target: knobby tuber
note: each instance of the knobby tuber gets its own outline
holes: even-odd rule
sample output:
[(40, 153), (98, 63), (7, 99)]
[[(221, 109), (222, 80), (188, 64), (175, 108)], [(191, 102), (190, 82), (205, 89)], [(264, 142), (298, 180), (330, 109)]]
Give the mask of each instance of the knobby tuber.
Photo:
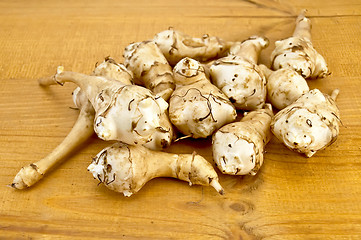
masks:
[(196, 60), (189, 58), (184, 58), (173, 68), (176, 84), (176, 88), (171, 97), (169, 103), (169, 116), (170, 120), (182, 134), (196, 138), (205, 138), (211, 135), (216, 130), (225, 124), (234, 121), (237, 115), (235, 108), (229, 100), (217, 87), (213, 85), (205, 75), (203, 66)]
[[(15, 177), (11, 186), (17, 189), (23, 189), (33, 185), (45, 176), (44, 175), (56, 165), (65, 160), (67, 156), (82, 144), (93, 134), (93, 124), (95, 112), (85, 93), (78, 87), (72, 93), (74, 105), (80, 110), (78, 118), (71, 130), (62, 142), (49, 154), (44, 158), (38, 161), (23, 167)], [(104, 61), (93, 70), (93, 75), (104, 76), (108, 76), (118, 80), (126, 84), (131, 84), (132, 74), (122, 65), (117, 63), (108, 56)]]
[(309, 92), (309, 87), (306, 80), (299, 74), (291, 68), (284, 68), (273, 71), (265, 66), (266, 65), (259, 65), (267, 80), (267, 98), (270, 103), (276, 108), (280, 110), (284, 108), (292, 103), (305, 93)]
[(125, 66), (134, 73), (134, 79), (136, 84), (143, 85), (157, 95), (160, 96), (167, 101), (172, 93), (175, 86), (172, 69), (167, 60), (162, 53), (159, 48), (154, 42), (150, 41), (145, 41), (141, 42), (133, 43), (126, 47), (123, 54)]
[(179, 31), (170, 28), (155, 35), (153, 41), (157, 44), (169, 63), (173, 66), (179, 62), (183, 58), (187, 57), (203, 62), (211, 59), (220, 57), (226, 53), (232, 43), (231, 42), (227, 42), (217, 37), (206, 34), (201, 37), (203, 38), (195, 38), (188, 35)]
[(224, 174), (237, 175), (247, 175), (245, 174), (255, 175), (263, 164), (263, 157), (265, 145), (268, 143), (271, 137), (270, 124), (273, 116), (272, 107), (270, 104), (266, 104), (263, 109), (257, 109), (246, 114), (240, 121), (231, 123), (224, 126), (214, 133), (212, 137), (212, 143), (213, 159), (217, 166)]
[(339, 91), (338, 89), (334, 90), (330, 96), (323, 93), (317, 89), (314, 89), (303, 95), (293, 103), (277, 113), (271, 123), (271, 129), (274, 134), (284, 145), (290, 149), (306, 155), (308, 157), (313, 156), (317, 151), (325, 148), (335, 141), (339, 132), (340, 114), (335, 101)]
[(106, 57), (104, 61), (101, 64), (97, 65), (92, 74), (92, 75), (97, 76), (101, 76), (112, 79), (116, 80), (124, 84), (130, 85), (133, 84), (133, 72), (127, 69), (123, 64), (116, 62), (113, 58), (109, 57)]
[(155, 96), (150, 90), (140, 86), (134, 85), (127, 85), (115, 80), (99, 76), (91, 76), (75, 72), (63, 71), (62, 67), (59, 67), (57, 72), (53, 77), (41, 79), (39, 83), (48, 85), (56, 83), (63, 84), (66, 82), (72, 82), (76, 84), (86, 93), (87, 97), (92, 104), (95, 110), (94, 130), (98, 137), (104, 140), (115, 140), (122, 141), (129, 144), (146, 144), (147, 147), (154, 149), (159, 149), (167, 147), (171, 142), (173, 138), (173, 130), (167, 115), (168, 103), (160, 97)]
[(215, 60), (213, 64), (210, 67), (209, 71), (212, 83), (214, 84), (225, 93), (237, 109), (248, 110), (253, 110), (262, 108), (266, 100), (266, 79), (257, 64), (261, 50), (268, 46), (269, 42), (267, 38), (254, 36), (241, 43), (240, 42), (234, 43), (230, 49), (230, 52), (228, 56)]
[[(48, 156), (21, 169), (10, 186), (19, 189), (30, 187), (38, 181), (52, 168), (88, 139), (94, 131), (101, 139), (119, 141), (98, 153), (88, 168), (94, 177), (110, 189), (128, 196), (137, 192), (150, 180), (157, 177), (173, 177), (194, 184), (211, 186), (223, 195), (223, 189), (218, 180), (218, 176), (211, 164), (204, 158), (196, 154), (176, 154), (157, 151), (170, 145), (174, 137), (172, 123), (185, 137), (202, 138), (212, 136), (212, 148), (213, 160), (222, 173), (233, 175), (256, 175), (263, 163), (265, 146), (269, 142), (272, 132), (287, 148), (311, 157), (319, 150), (324, 149), (335, 141), (339, 132), (340, 114), (335, 102), (339, 91), (334, 89), (330, 97), (317, 89), (309, 90), (305, 78), (323, 78), (330, 74), (324, 58), (313, 47), (311, 37), (311, 21), (305, 17), (305, 9), (297, 16), (295, 29), (291, 38), (275, 41), (275, 48), (271, 54), (271, 70), (263, 65), (258, 66), (259, 53), (269, 45), (268, 38), (254, 36), (242, 42), (229, 42), (206, 34), (200, 38), (194, 38), (171, 28), (155, 35), (152, 40), (129, 44), (124, 50), (125, 66), (108, 57), (96, 67), (91, 75), (65, 71), (60, 66), (54, 76), (39, 80), (40, 85), (63, 84), (71, 81), (79, 86), (73, 91), (73, 101), (81, 113), (72, 129), (66, 137)], [(234, 122), (237, 115), (236, 109), (248, 111), (240, 121)], [(280, 110), (274, 117), (271, 104)]]
[(157, 177), (171, 177), (186, 181), (191, 185), (195, 184), (200, 185), (211, 186), (215, 188), (218, 193), (223, 194), (223, 189), (218, 181), (218, 176), (210, 163), (205, 159), (199, 155), (195, 154), (176, 154), (150, 150), (141, 146), (133, 146), (118, 142), (102, 150), (93, 160), (88, 169), (92, 174), (94, 178), (98, 180), (111, 190), (122, 193), (128, 197), (137, 192), (150, 180)]
[(303, 10), (297, 18), (296, 21), (296, 27), (292, 37), (283, 40), (275, 41), (275, 48), (271, 54), (271, 67), (276, 70), (282, 68), (292, 68), (305, 78), (322, 78), (327, 76), (330, 74), (325, 60), (322, 55), (321, 55), (315, 50), (311, 41), (311, 22), (305, 15), (306, 10)]

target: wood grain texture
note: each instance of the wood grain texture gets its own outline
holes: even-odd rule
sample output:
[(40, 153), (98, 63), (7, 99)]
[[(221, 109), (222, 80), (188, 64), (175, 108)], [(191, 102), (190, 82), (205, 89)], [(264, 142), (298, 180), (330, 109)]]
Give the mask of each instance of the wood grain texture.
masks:
[[(58, 1), (0, 1), (0, 192), (0, 239), (276, 239), (361, 239), (361, 98), (359, 91), (361, 80), (360, 56), (361, 50), (361, 4), (358, 0), (312, 1), (233, 0), (215, 1), (188, 0), (182, 1), (149, 0), (100, 1), (70, 0)], [(126, 198), (99, 185), (86, 170), (93, 156), (109, 144), (93, 137), (75, 154), (29, 190), (19, 191), (6, 187), (21, 167), (45, 156), (67, 135), (77, 117), (78, 112), (72, 109), (71, 93), (75, 85), (55, 86), (44, 88), (38, 86), (36, 79), (54, 73), (57, 65), (64, 65), (67, 70), (89, 73), (97, 62), (110, 55), (122, 63), (122, 51), (129, 43), (152, 38), (156, 33), (172, 26), (194, 36), (200, 36), (205, 33), (231, 40), (242, 40), (256, 34), (267, 36), (272, 44), (261, 54), (261, 63), (269, 64), (269, 55), (274, 47), (274, 41), (289, 36), (293, 30), (295, 17), (302, 8), (306, 8), (313, 24), (312, 34), (314, 45), (328, 62), (332, 75), (326, 79), (309, 81), (311, 88), (318, 88), (327, 93), (336, 88), (341, 89), (338, 101), (343, 125), (337, 142), (309, 159), (288, 150), (274, 138), (267, 146), (264, 165), (257, 176), (236, 177), (220, 175), (220, 181), (227, 193), (221, 197), (211, 188), (196, 186), (189, 187), (187, 183), (172, 179), (153, 179), (141, 191), (130, 198)], [(186, 140), (175, 143), (167, 151), (181, 153), (197, 152), (212, 162), (210, 139), (200, 140)]]

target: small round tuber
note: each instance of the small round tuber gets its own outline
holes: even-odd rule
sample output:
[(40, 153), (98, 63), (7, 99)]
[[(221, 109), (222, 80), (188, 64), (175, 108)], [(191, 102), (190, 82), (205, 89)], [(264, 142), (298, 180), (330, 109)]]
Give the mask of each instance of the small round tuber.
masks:
[(291, 68), (284, 68), (273, 71), (261, 64), (259, 66), (264, 74), (267, 80), (267, 98), (270, 103), (276, 108), (280, 110), (284, 108), (292, 103), (305, 93), (309, 92), (309, 87), (306, 80), (299, 74)]
[(247, 175), (245, 174), (255, 175), (263, 164), (263, 157), (265, 145), (268, 143), (271, 137), (270, 124), (273, 116), (272, 107), (270, 104), (266, 104), (263, 109), (258, 109), (247, 113), (240, 121), (227, 124), (214, 133), (212, 139), (212, 143), (213, 159), (217, 166), (224, 174), (235, 175)]
[(334, 90), (331, 96), (324, 94), (317, 89), (313, 89), (303, 95), (293, 103), (277, 113), (273, 119), (271, 125), (271, 129), (274, 134), (284, 145), (290, 149), (306, 155), (308, 157), (313, 156), (317, 151), (325, 148), (335, 141), (339, 132), (340, 114), (335, 101), (339, 91), (338, 89)]
[(209, 70), (212, 82), (214, 84), (220, 89), (221, 89), (234, 105), (236, 109), (251, 110), (262, 108), (266, 100), (266, 79), (257, 64), (259, 53), (260, 55), (261, 50), (268, 46), (269, 42), (267, 38), (254, 36), (241, 43), (239, 42), (232, 44), (229, 55), (214, 61)]

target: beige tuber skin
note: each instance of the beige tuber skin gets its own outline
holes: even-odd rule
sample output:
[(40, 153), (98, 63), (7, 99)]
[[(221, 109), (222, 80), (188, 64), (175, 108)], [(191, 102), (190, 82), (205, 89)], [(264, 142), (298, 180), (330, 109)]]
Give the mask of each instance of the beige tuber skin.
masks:
[(124, 84), (129, 85), (133, 84), (133, 72), (127, 69), (124, 65), (117, 62), (112, 58), (110, 57), (106, 57), (104, 61), (101, 64), (97, 65), (92, 74), (94, 76), (100, 76), (116, 80)]
[(179, 31), (170, 28), (155, 35), (153, 41), (157, 44), (169, 63), (173, 66), (179, 62), (182, 58), (188, 57), (202, 62), (222, 56), (227, 52), (232, 42), (227, 42), (217, 37), (211, 36), (207, 34), (203, 35), (202, 38), (195, 38), (188, 35)]
[(154, 42), (150, 41), (145, 41), (141, 42), (133, 43), (126, 47), (123, 54), (125, 66), (134, 73), (134, 79), (136, 84), (143, 85), (150, 90), (155, 94), (162, 97), (163, 99), (167, 101), (174, 90), (175, 86), (172, 69), (167, 60), (162, 53), (159, 48)]
[[(44, 158), (36, 162), (30, 164), (22, 168), (15, 177), (11, 186), (17, 189), (24, 189), (30, 187), (43, 178), (46, 173), (52, 169), (58, 164), (66, 159), (66, 157), (87, 140), (94, 133), (93, 128), (93, 122), (95, 113), (93, 107), (87, 98), (86, 94), (78, 87), (72, 93), (74, 104), (80, 111), (78, 118), (71, 130), (62, 142), (50, 153)], [(117, 63), (109, 57), (94, 69), (93, 75), (102, 76), (108, 76), (118, 80), (126, 84), (131, 84), (132, 75), (123, 65)]]
[(36, 183), (43, 178), (45, 174), (57, 164), (64, 159), (71, 153), (88, 139), (94, 133), (93, 128), (94, 110), (91, 104), (86, 97), (81, 91), (77, 93), (72, 96), (80, 95), (75, 97), (77, 105), (80, 110), (79, 116), (72, 129), (61, 143), (49, 154), (44, 158), (36, 162), (30, 164), (22, 168), (17, 174), (12, 182), (11, 187), (18, 189), (24, 189), (30, 187)]
[(311, 78), (324, 78), (330, 74), (325, 59), (314, 48), (311, 41), (311, 21), (305, 16), (306, 10), (302, 10), (302, 11), (296, 20), (296, 27), (292, 37), (282, 40), (276, 41), (274, 50), (271, 54), (271, 68), (276, 70), (282, 68), (289, 68), (293, 69), (306, 79)]
[(331, 96), (324, 94), (317, 89), (314, 89), (303, 95), (293, 103), (277, 113), (271, 123), (271, 129), (274, 134), (284, 145), (290, 149), (303, 154), (307, 157), (311, 157), (318, 151), (327, 147), (335, 141), (339, 132), (340, 114), (335, 101), (339, 92), (338, 88), (332, 92)]
[(263, 109), (257, 109), (246, 114), (240, 121), (231, 123), (224, 126), (214, 133), (212, 139), (213, 160), (222, 173), (232, 175), (247, 175), (245, 174), (255, 175), (259, 170), (263, 163), (263, 158), (265, 146), (269, 141), (271, 137), (270, 125), (273, 115), (272, 107), (270, 104), (266, 104)]
[(170, 120), (182, 134), (195, 138), (205, 138), (211, 135), (216, 130), (225, 124), (234, 121), (237, 115), (235, 108), (229, 100), (217, 87), (213, 85), (205, 75), (203, 66), (196, 60), (189, 58), (184, 58), (173, 69), (176, 82), (176, 88), (171, 97), (169, 103), (169, 116)]
[(280, 110), (291, 104), (301, 96), (309, 91), (309, 87), (306, 80), (299, 74), (291, 68), (282, 68), (275, 71), (271, 70), (263, 64), (259, 65), (267, 80), (267, 98), (270, 103), (276, 108)]
[(253, 36), (241, 43), (240, 42), (234, 43), (230, 49), (230, 52), (228, 56), (215, 60), (210, 67), (209, 72), (213, 84), (223, 91), (237, 109), (246, 110), (253, 110), (262, 108), (266, 100), (266, 80), (261, 70), (257, 64), (260, 52), (269, 45), (268, 39), (263, 37)]
[(128, 197), (137, 192), (149, 181), (154, 178), (161, 177), (170, 177), (189, 182), (190, 185), (197, 184), (197, 185), (212, 186), (218, 193), (223, 194), (223, 187), (219, 184), (217, 174), (210, 163), (205, 159), (199, 155), (195, 154), (176, 154), (157, 151), (153, 151), (141, 146), (133, 146), (118, 142), (102, 150), (93, 160), (88, 169), (92, 174), (94, 178), (98, 180), (111, 190), (122, 193)]
[(116, 140), (135, 145), (140, 144), (153, 149), (161, 149), (169, 146), (173, 138), (173, 132), (172, 127), (167, 115), (168, 103), (160, 97), (156, 97), (150, 90), (140, 86), (134, 85), (127, 85), (115, 80), (98, 76), (91, 76), (75, 72), (63, 71), (62, 67), (58, 67), (58, 73), (51, 77), (42, 79), (40, 82), (46, 85), (58, 83), (63, 84), (66, 82), (72, 82), (76, 84), (86, 93), (87, 97), (92, 104), (95, 110), (94, 130), (98, 137), (104, 140)]

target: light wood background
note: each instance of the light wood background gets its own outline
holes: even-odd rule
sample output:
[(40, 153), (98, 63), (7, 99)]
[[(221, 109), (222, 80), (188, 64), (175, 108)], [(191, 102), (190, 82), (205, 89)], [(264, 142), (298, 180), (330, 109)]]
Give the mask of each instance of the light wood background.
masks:
[[(88, 1), (83, 0), (43, 1), (37, 0), (31, 1), (0, 1), (0, 239), (269, 239), (361, 239), (361, 114), (361, 98), (360, 94), (361, 74), (360, 60), (361, 48), (361, 2), (357, 0), (302, 0), (261, 1), (257, 0), (181, 0), (121, 0)], [(68, 70), (90, 73), (96, 63), (109, 55), (121, 63), (123, 48), (131, 42), (146, 40), (170, 26), (194, 36), (200, 36), (205, 33), (230, 40), (243, 40), (252, 35), (266, 35), (272, 44), (261, 54), (261, 62), (269, 65), (269, 55), (274, 47), (274, 41), (288, 36), (293, 32), (295, 16), (305, 7), (313, 24), (312, 34), (315, 47), (327, 59), (332, 75), (326, 79), (309, 81), (311, 88), (318, 88), (327, 93), (336, 88), (341, 89), (338, 101), (343, 125), (338, 140), (332, 145), (309, 159), (288, 150), (274, 138), (266, 148), (265, 162), (258, 175), (241, 177), (220, 175), (220, 181), (227, 193), (221, 197), (212, 188), (196, 186), (189, 187), (187, 183), (172, 179), (156, 179), (151, 181), (138, 193), (130, 198), (126, 198), (99, 185), (86, 170), (93, 156), (109, 144), (93, 137), (75, 154), (31, 189), (20, 191), (7, 187), (21, 167), (45, 156), (68, 134), (79, 113), (72, 109), (71, 93), (76, 85), (53, 86), (47, 90), (38, 86), (37, 79), (54, 73), (57, 66), (62, 65)], [(179, 141), (166, 151), (190, 153), (196, 151), (212, 162), (209, 139)]]

